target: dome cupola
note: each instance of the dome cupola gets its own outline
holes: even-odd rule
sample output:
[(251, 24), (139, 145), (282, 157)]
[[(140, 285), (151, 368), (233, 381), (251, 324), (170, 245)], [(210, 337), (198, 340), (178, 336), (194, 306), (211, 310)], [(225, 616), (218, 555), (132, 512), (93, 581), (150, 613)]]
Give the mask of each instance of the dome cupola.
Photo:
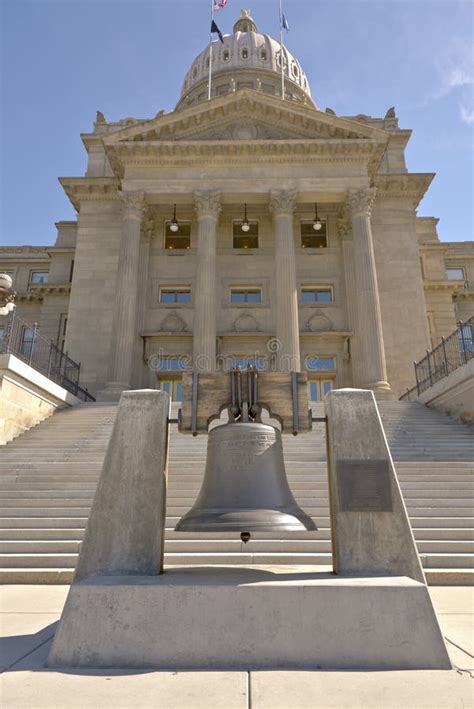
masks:
[(180, 99), (175, 110), (186, 108), (208, 99), (210, 62), (212, 62), (211, 98), (223, 95), (246, 88), (281, 97), (282, 87), (282, 62), (285, 81), (285, 99), (314, 106), (307, 78), (299, 62), (283, 44), (268, 35), (259, 33), (256, 24), (248, 10), (242, 10), (241, 15), (234, 26), (232, 34), (224, 35), (223, 42), (215, 41), (206, 47), (194, 60), (184, 79)]

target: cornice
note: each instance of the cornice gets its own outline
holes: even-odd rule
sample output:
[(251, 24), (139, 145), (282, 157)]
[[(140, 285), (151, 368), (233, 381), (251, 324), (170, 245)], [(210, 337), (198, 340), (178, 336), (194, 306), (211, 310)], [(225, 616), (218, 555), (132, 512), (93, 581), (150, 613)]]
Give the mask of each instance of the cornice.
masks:
[(16, 298), (16, 302), (43, 302), (43, 294), (35, 291), (28, 292), (17, 293)]
[(413, 202), (414, 207), (417, 207), (427, 190), (435, 176), (435, 173), (395, 173), (393, 174), (377, 174), (374, 179), (374, 184), (377, 189), (377, 194), (378, 198), (403, 199), (407, 199)]
[(251, 164), (272, 164), (301, 165), (315, 163), (355, 163), (368, 165), (371, 172), (375, 171), (383, 155), (384, 147), (379, 144), (364, 140), (345, 141), (333, 140), (316, 141), (303, 140), (263, 141), (171, 141), (161, 142), (157, 141), (140, 143), (130, 142), (121, 143), (108, 150), (109, 159), (115, 172), (120, 177), (124, 177), (125, 165), (147, 167), (153, 165), (179, 167), (210, 165), (215, 166), (226, 166)]
[(55, 293), (66, 293), (70, 292), (71, 288), (71, 284), (32, 284), (28, 287), (30, 288), (30, 293), (52, 294)]
[(16, 258), (18, 254), (24, 255), (29, 257), (34, 256), (36, 261), (38, 256), (44, 256), (44, 260), (49, 260), (47, 250), (49, 247), (45, 246), (41, 246), (37, 247), (33, 246), (0, 246), (0, 259), (8, 256), (10, 253), (15, 255)]
[(116, 201), (120, 199), (119, 190), (120, 181), (115, 178), (105, 177), (96, 178), (88, 177), (60, 177), (59, 181), (69, 199), (76, 210), (79, 211), (81, 202), (90, 201)]
[(345, 339), (353, 336), (354, 332), (347, 330), (330, 330), (326, 331), (300, 331), (300, 338), (319, 338), (323, 337), (327, 339)]
[(455, 290), (459, 288), (459, 284), (453, 281), (445, 280), (441, 280), (437, 281), (424, 281), (424, 290), (443, 290), (450, 291), (454, 293)]
[(460, 300), (473, 299), (474, 301), (474, 290), (469, 288), (460, 288), (454, 292), (453, 297), (456, 300)]
[(158, 139), (166, 139), (166, 134), (184, 135), (188, 132), (195, 132), (227, 117), (238, 119), (247, 114), (253, 119), (258, 118), (271, 117), (273, 122), (284, 121), (293, 129), (301, 128), (308, 131), (308, 137), (318, 134), (323, 126), (327, 129), (327, 136), (338, 134), (342, 137), (353, 139), (361, 138), (375, 140), (386, 144), (390, 136), (383, 130), (367, 125), (363, 125), (352, 120), (321, 112), (312, 107), (285, 101), (267, 94), (250, 89), (243, 89), (202, 103), (126, 127), (102, 135), (104, 146), (110, 146), (122, 141), (153, 141)]

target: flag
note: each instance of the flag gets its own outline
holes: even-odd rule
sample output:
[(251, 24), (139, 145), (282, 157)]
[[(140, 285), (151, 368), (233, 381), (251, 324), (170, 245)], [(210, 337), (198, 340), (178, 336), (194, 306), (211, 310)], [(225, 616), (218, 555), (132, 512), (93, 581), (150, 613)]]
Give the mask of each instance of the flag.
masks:
[(213, 11), (216, 11), (220, 9), (224, 9), (226, 5), (228, 0), (218, 0), (213, 3)]
[(289, 25), (286, 17), (284, 13), (282, 13), (282, 21), (281, 19), (282, 24), (282, 28), (286, 30), (288, 33), (290, 30)]
[(214, 20), (212, 20), (210, 32), (212, 33), (210, 34), (218, 34), (219, 38), (222, 43), (224, 43), (224, 39), (222, 34), (220, 30)]

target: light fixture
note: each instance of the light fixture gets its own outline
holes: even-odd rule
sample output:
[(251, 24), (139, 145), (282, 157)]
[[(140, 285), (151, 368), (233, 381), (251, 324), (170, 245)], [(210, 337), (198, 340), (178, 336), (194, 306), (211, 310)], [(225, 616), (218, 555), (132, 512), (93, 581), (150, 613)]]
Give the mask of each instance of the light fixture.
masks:
[(247, 205), (245, 202), (244, 207), (244, 219), (241, 226), (241, 230), (246, 233), (250, 230), (250, 225), (247, 216)]
[(175, 233), (179, 231), (179, 225), (176, 216), (176, 204), (174, 204), (174, 207), (173, 218), (170, 223), (170, 228), (169, 226), (171, 232)]
[(314, 230), (317, 231), (321, 230), (322, 226), (322, 223), (318, 216), (317, 203), (315, 203), (315, 215), (314, 220), (312, 225)]

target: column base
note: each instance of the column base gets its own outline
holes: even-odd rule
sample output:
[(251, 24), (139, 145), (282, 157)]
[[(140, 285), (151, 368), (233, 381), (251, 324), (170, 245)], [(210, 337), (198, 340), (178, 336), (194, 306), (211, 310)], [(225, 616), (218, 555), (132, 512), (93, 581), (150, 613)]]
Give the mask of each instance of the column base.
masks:
[(374, 395), (377, 400), (395, 400), (395, 395), (391, 388), (390, 384), (385, 381), (376, 381), (378, 382), (368, 384), (366, 388), (371, 389), (374, 393)]
[(106, 382), (105, 389), (101, 390), (97, 393), (96, 399), (99, 403), (101, 401), (108, 402), (118, 402), (123, 391), (130, 390), (131, 388), (130, 384), (123, 382)]

